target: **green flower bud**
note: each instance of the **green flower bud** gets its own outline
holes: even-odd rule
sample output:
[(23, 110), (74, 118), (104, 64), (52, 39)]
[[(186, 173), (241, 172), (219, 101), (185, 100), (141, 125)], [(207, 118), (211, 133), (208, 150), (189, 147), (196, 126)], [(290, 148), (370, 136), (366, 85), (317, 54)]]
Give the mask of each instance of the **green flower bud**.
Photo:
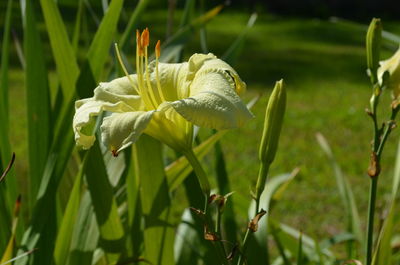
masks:
[(263, 133), (259, 153), (259, 158), (261, 162), (269, 165), (273, 162), (277, 149), (284, 116), (286, 105), (286, 90), (282, 79), (281, 81), (276, 82), (274, 89), (270, 97), (266, 110)]
[(374, 85), (377, 81), (377, 70), (379, 66), (379, 55), (381, 42), (382, 28), (381, 20), (377, 18), (373, 18), (369, 26), (366, 37), (366, 42), (367, 62), (368, 72), (371, 78), (371, 81)]

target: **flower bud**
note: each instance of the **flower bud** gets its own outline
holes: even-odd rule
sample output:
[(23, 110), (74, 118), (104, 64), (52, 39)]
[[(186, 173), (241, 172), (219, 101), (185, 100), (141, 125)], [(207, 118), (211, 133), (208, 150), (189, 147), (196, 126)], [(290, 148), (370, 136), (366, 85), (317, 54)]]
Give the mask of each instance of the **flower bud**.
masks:
[(382, 31), (382, 27), (381, 20), (377, 18), (373, 18), (369, 26), (366, 37), (366, 43), (367, 63), (368, 71), (371, 78), (372, 83), (374, 84), (378, 81), (377, 78), (377, 72), (379, 65), (379, 56), (381, 40)]
[(270, 97), (266, 110), (263, 133), (259, 153), (259, 158), (261, 162), (269, 165), (273, 162), (277, 149), (285, 111), (286, 105), (286, 90), (282, 80), (276, 82), (275, 87)]
[(380, 61), (380, 66), (378, 70), (378, 74), (379, 82), (382, 85), (386, 85), (387, 88), (393, 90), (393, 95), (394, 99), (398, 98), (400, 94), (400, 47), (395, 54), (390, 58), (384, 61)]

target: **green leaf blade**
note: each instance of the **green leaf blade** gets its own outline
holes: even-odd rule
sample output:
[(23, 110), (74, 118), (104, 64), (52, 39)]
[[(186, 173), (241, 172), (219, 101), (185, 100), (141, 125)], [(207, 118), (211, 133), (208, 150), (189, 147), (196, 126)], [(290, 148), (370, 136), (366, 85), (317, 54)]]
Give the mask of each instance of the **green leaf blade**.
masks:
[(24, 46), (26, 66), (25, 71), (25, 81), (27, 102), (28, 132), (29, 163), (30, 183), (30, 207), (33, 207), (40, 184), (49, 151), (51, 140), (50, 115), (51, 115), (49, 90), (47, 78), (47, 71), (44, 58), (43, 49), (36, 23), (35, 15), (33, 10), (32, 1), (26, 1), (24, 21)]
[(165, 177), (163, 162), (161, 154), (161, 144), (149, 136), (143, 134), (134, 147), (134, 159), (136, 175), (140, 182), (141, 190), (141, 196), (142, 210), (145, 217), (144, 243), (145, 249), (145, 259), (154, 264), (174, 265), (174, 260), (173, 252), (174, 230), (169, 223), (170, 211), (170, 203), (168, 183)]
[(88, 185), (88, 189), (90, 193), (100, 233), (100, 243), (109, 258), (108, 262), (112, 263), (118, 260), (120, 253), (124, 253), (125, 243), (125, 234), (119, 215), (118, 216), (117, 204), (114, 197), (112, 187), (109, 181), (102, 154), (98, 143), (93, 146), (89, 152), (85, 169), (86, 180)]

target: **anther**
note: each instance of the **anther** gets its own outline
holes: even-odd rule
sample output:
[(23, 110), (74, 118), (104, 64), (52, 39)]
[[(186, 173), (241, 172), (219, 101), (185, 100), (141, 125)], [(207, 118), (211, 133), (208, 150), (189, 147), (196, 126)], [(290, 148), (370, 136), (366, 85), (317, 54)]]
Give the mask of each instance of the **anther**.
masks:
[(149, 31), (147, 27), (142, 33), (141, 36), (141, 45), (144, 47), (148, 47), (149, 45)]
[(159, 58), (161, 53), (160, 42), (160, 40), (158, 40), (156, 44), (155, 49), (156, 58)]
[(139, 30), (136, 30), (136, 35), (137, 51), (137, 56), (142, 56), (143, 54), (141, 42), (141, 39)]

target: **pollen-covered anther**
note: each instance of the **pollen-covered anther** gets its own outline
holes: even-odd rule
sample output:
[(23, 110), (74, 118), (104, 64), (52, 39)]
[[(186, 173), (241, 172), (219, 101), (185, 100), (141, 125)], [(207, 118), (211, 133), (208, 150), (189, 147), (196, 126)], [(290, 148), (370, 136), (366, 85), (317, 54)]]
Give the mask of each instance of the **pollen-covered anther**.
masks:
[(158, 40), (156, 44), (155, 49), (156, 58), (159, 58), (161, 53), (160, 42), (160, 40)]
[(141, 44), (143, 48), (144, 46), (144, 48), (149, 46), (149, 31), (147, 27), (142, 33), (141, 36)]
[(143, 56), (143, 51), (141, 43), (141, 38), (140, 31), (138, 30), (136, 30), (136, 36), (137, 52), (137, 56)]

